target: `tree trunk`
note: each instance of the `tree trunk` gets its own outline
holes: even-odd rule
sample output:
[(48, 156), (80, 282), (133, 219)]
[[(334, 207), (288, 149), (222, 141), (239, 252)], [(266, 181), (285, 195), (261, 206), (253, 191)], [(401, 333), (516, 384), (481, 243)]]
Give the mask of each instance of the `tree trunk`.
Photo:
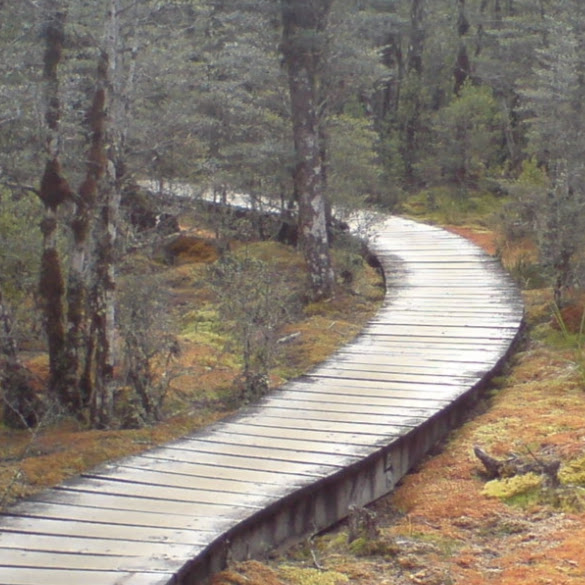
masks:
[(57, 247), (57, 209), (65, 201), (73, 197), (70, 188), (61, 171), (60, 159), (60, 122), (61, 112), (58, 69), (62, 56), (64, 37), (64, 25), (66, 16), (58, 0), (45, 0), (45, 18), (43, 35), (45, 40), (44, 72), (46, 139), (45, 147), (47, 158), (39, 195), (45, 206), (45, 215), (41, 223), (43, 238), (43, 248), (39, 284), (39, 290), (49, 353), (50, 376), (48, 390), (50, 396), (64, 406), (69, 407), (71, 403), (71, 398), (64, 384), (64, 357), (65, 337), (63, 300), (64, 286), (60, 259)]
[[(115, 384), (114, 373), (116, 358), (116, 290), (117, 286), (116, 265), (116, 250), (122, 186), (125, 170), (123, 154), (126, 128), (126, 118), (129, 110), (128, 89), (133, 80), (133, 67), (124, 76), (121, 59), (121, 43), (119, 26), (120, 0), (110, 0), (108, 19), (106, 25), (106, 40), (107, 50), (103, 52), (98, 72), (98, 83), (104, 92), (104, 103), (109, 102), (103, 111), (101, 131), (105, 137), (99, 148), (105, 171), (99, 183), (98, 192), (99, 213), (96, 226), (97, 230), (95, 266), (95, 284), (93, 294), (93, 325), (95, 333), (95, 369), (93, 398), (91, 402), (91, 418), (94, 425), (102, 428), (110, 425), (113, 417)], [(132, 64), (137, 51), (132, 50)], [(105, 119), (105, 112), (109, 112), (109, 119)]]
[(99, 184), (105, 172), (106, 167), (105, 152), (105, 89), (102, 85), (102, 80), (98, 79), (93, 101), (87, 116), (91, 143), (87, 157), (87, 169), (85, 178), (79, 190), (73, 219), (71, 223), (74, 241), (69, 270), (69, 277), (67, 291), (67, 330), (65, 356), (66, 366), (66, 382), (68, 387), (75, 390), (76, 402), (75, 406), (78, 411), (89, 405), (91, 392), (88, 386), (91, 378), (87, 379), (85, 384), (81, 381), (84, 359), (92, 360), (93, 352), (87, 349), (91, 329), (88, 319), (88, 274), (87, 266), (89, 253), (90, 235), (94, 218)]
[[(410, 83), (415, 83), (417, 88), (422, 83), (423, 65), (423, 55), (425, 36), (424, 26), (425, 10), (425, 0), (412, 0), (410, 16), (411, 28), (407, 58), (407, 70)], [(406, 98), (412, 101), (408, 108), (411, 112), (405, 121), (404, 134), (404, 147), (402, 152), (405, 168), (405, 177), (408, 183), (413, 183), (415, 173), (414, 169), (416, 160), (419, 155), (419, 147), (420, 121), (422, 105), (419, 92), (411, 89), (408, 93)]]
[(458, 0), (458, 11), (457, 32), (459, 39), (459, 46), (454, 69), (453, 68), (454, 84), (454, 91), (455, 95), (459, 95), (464, 84), (469, 78), (471, 74), (471, 66), (467, 48), (465, 38), (470, 29), (470, 25), (466, 13), (465, 0)]
[(310, 0), (282, 0), (283, 43), (282, 48), (285, 62), (287, 66), (291, 104), (296, 163), (293, 177), (299, 205), (299, 244), (304, 254), (308, 269), (313, 299), (327, 298), (333, 294), (334, 276), (329, 248), (326, 195), (324, 191), (322, 149), (320, 144), (318, 90), (318, 78), (323, 47), (323, 36), (332, 0), (324, 0), (317, 5)]

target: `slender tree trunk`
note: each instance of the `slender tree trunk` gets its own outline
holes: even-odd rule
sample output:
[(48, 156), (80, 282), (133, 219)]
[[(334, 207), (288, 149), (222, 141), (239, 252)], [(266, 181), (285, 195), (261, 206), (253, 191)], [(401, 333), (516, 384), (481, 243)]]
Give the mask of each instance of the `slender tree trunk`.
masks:
[[(411, 30), (407, 55), (407, 69), (409, 81), (418, 87), (422, 84), (423, 64), (423, 54), (425, 38), (424, 22), (425, 16), (425, 0), (412, 0), (410, 15)], [(411, 90), (408, 94), (408, 99), (412, 101), (408, 109), (411, 113), (405, 121), (404, 134), (404, 146), (402, 154), (405, 166), (405, 178), (409, 183), (413, 183), (415, 173), (414, 168), (416, 160), (419, 154), (419, 145), (420, 121), (422, 105), (419, 93)]]
[(64, 293), (64, 285), (60, 258), (57, 247), (57, 209), (63, 202), (72, 197), (70, 188), (61, 171), (60, 158), (60, 123), (61, 111), (58, 70), (62, 56), (66, 15), (58, 0), (46, 0), (45, 7), (44, 37), (45, 41), (44, 68), (46, 139), (45, 145), (47, 157), (44, 173), (42, 177), (39, 195), (45, 206), (45, 215), (41, 223), (41, 229), (43, 236), (43, 248), (39, 284), (39, 292), (48, 346), (50, 371), (49, 394), (62, 405), (70, 407), (71, 397), (64, 383), (64, 356), (65, 338), (63, 297)]
[(283, 31), (282, 49), (288, 72), (296, 162), (294, 180), (299, 206), (299, 244), (304, 254), (308, 269), (312, 294), (315, 299), (327, 298), (333, 294), (334, 276), (329, 248), (327, 224), (327, 206), (323, 180), (323, 165), (319, 126), (318, 81), (324, 31), (331, 6), (333, 0), (323, 0), (317, 4), (309, 0), (281, 0)]
[[(98, 215), (96, 220), (95, 276), (92, 298), (92, 330), (95, 336), (95, 354), (94, 385), (91, 403), (91, 418), (94, 425), (100, 427), (106, 427), (112, 422), (114, 398), (115, 335), (116, 321), (115, 316), (116, 282), (115, 264), (117, 228), (120, 200), (120, 195), (117, 187), (114, 166), (102, 140), (98, 146), (98, 155), (103, 165), (97, 192)], [(103, 96), (103, 110), (104, 114), (111, 105), (111, 63), (109, 53), (102, 52), (98, 69), (98, 87)], [(101, 132), (108, 136), (107, 120), (102, 117)]]
[[(93, 353), (88, 347), (90, 334), (92, 329), (88, 320), (88, 261), (91, 229), (94, 221), (99, 184), (103, 177), (106, 169), (105, 148), (106, 90), (103, 83), (102, 75), (98, 72), (98, 80), (92, 104), (87, 115), (91, 143), (87, 157), (87, 169), (85, 178), (79, 190), (74, 215), (71, 224), (74, 240), (74, 244), (71, 256), (67, 294), (68, 303), (66, 349), (65, 353), (67, 385), (76, 389), (77, 403), (75, 407), (79, 410), (89, 405), (91, 393), (91, 376), (82, 381), (84, 359), (88, 359), (91, 365)], [(106, 65), (100, 62), (100, 68)]]
[(454, 82), (454, 94), (459, 95), (462, 88), (465, 83), (469, 78), (471, 74), (471, 65), (465, 40), (466, 35), (469, 31), (470, 25), (466, 13), (465, 0), (458, 0), (458, 9), (457, 32), (459, 39), (459, 46), (455, 66), (453, 70)]
[(117, 286), (116, 263), (116, 245), (118, 230), (122, 185), (125, 178), (124, 150), (126, 138), (127, 120), (130, 104), (129, 98), (133, 77), (136, 49), (131, 50), (132, 61), (128, 70), (123, 71), (119, 22), (120, 0), (110, 0), (106, 36), (107, 51), (103, 53), (99, 74), (109, 104), (105, 111), (109, 112), (109, 117), (102, 129), (105, 134), (104, 167), (105, 172), (99, 184), (98, 195), (100, 208), (97, 223), (96, 279), (93, 297), (94, 302), (93, 315), (95, 334), (95, 373), (91, 417), (96, 426), (105, 427), (111, 424), (113, 416), (115, 381), (114, 370), (116, 359), (116, 290)]

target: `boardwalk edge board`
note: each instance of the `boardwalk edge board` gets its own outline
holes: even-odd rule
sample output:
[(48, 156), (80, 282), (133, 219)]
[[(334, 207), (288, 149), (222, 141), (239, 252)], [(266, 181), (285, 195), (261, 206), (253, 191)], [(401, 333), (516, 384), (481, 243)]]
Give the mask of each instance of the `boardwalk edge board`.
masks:
[(200, 585), (231, 562), (261, 557), (274, 548), (328, 528), (346, 517), (352, 506), (364, 506), (391, 492), (408, 471), (447, 433), (462, 422), (483, 389), (507, 359), (523, 325), (523, 305), (518, 289), (497, 261), (460, 236), (403, 218), (379, 216), (371, 249), (383, 268), (387, 291), (383, 307), (354, 341), (300, 379), (293, 381), (233, 417), (173, 443), (101, 467), (11, 507), (0, 516), (0, 585)]

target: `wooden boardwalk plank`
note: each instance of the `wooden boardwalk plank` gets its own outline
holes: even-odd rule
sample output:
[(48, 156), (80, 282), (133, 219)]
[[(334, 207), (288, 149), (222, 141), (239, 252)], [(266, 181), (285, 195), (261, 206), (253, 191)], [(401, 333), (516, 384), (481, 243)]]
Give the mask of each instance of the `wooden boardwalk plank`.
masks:
[(111, 571), (67, 570), (42, 567), (8, 567), (0, 565), (0, 585), (164, 585), (169, 582), (173, 572), (165, 573), (158, 573), (133, 571), (124, 573)]
[[(522, 305), (516, 288), (497, 262), (457, 235), (399, 218), (381, 218), (372, 247), (384, 267), (388, 289), (384, 306), (357, 338), (309, 374), (291, 382), (238, 415), (194, 435), (143, 454), (105, 465), (9, 509), (0, 519), (0, 585), (162, 585), (189, 566), (193, 571), (217, 545), (220, 552), (226, 532), (233, 538), (238, 530), (297, 494), (310, 493), (323, 482), (330, 482), (406, 437), (447, 410), (485, 377), (507, 352), (522, 322)], [(241, 558), (266, 539), (281, 539), (299, 530), (298, 523), (311, 521), (308, 512), (319, 514), (310, 497), (302, 513), (283, 509), (280, 521), (267, 519), (266, 530), (239, 542)], [(324, 499), (323, 518), (314, 518), (322, 527), (326, 517), (340, 518), (348, 502)], [(352, 494), (366, 480), (346, 479)], [(373, 483), (368, 487), (373, 497), (384, 487)], [(392, 487), (394, 470), (390, 464), (388, 490)]]

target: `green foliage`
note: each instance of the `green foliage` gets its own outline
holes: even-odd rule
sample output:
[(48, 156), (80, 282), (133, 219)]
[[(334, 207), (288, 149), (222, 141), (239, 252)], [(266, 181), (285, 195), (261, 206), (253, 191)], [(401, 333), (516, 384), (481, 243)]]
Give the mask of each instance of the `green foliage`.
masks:
[(364, 199), (378, 196), (381, 189), (381, 179), (383, 170), (378, 161), (378, 156), (375, 148), (377, 140), (377, 136), (367, 117), (344, 114), (331, 117), (328, 124), (330, 156), (328, 174), (328, 190), (332, 203), (338, 208), (356, 209), (363, 206)]
[(521, 167), (521, 171), (516, 182), (518, 185), (525, 186), (532, 189), (537, 188), (544, 189), (548, 188), (550, 184), (550, 180), (543, 166), (538, 164), (538, 162), (534, 156), (523, 161)]
[(502, 156), (503, 118), (498, 104), (489, 86), (477, 85), (467, 82), (456, 97), (446, 106), (437, 112), (434, 118), (433, 127), (436, 138), (435, 163), (439, 171), (462, 188), (468, 187), (487, 174), (492, 166), (497, 165)]
[(256, 257), (233, 253), (226, 255), (209, 267), (208, 276), (219, 303), (219, 313), (222, 318), (220, 325), (235, 343), (242, 358), (242, 381), (241, 398), (245, 401), (253, 401), (266, 392), (268, 388), (267, 374), (277, 347), (276, 340), (279, 328), (297, 312), (299, 299), (289, 287), (276, 267)]
[(174, 328), (169, 309), (169, 296), (161, 281), (152, 275), (147, 279), (135, 275), (126, 277), (122, 284), (119, 299), (119, 312), (118, 323), (122, 341), (122, 368), (126, 384), (132, 391), (132, 396), (127, 400), (126, 411), (121, 414), (123, 427), (129, 428), (161, 420), (163, 406), (173, 374), (173, 359), (178, 353), (178, 344), (172, 332)]
[(0, 278), (3, 290), (8, 299), (12, 301), (22, 301), (23, 297), (31, 292), (37, 281), (41, 251), (41, 235), (38, 227), (39, 219), (42, 215), (42, 204), (31, 195), (25, 196), (13, 196), (9, 192), (0, 190)]
[(451, 187), (443, 186), (424, 189), (406, 198), (401, 205), (403, 211), (415, 217), (440, 223), (455, 224), (473, 223), (484, 224), (497, 214), (503, 204), (503, 199), (492, 193), (474, 190), (468, 191), (466, 197), (461, 197), (460, 191)]
[(542, 288), (548, 285), (548, 281), (544, 273), (543, 268), (539, 263), (534, 261), (530, 256), (524, 255), (519, 255), (512, 265), (508, 267), (509, 272), (519, 285), (525, 290), (537, 289)]

